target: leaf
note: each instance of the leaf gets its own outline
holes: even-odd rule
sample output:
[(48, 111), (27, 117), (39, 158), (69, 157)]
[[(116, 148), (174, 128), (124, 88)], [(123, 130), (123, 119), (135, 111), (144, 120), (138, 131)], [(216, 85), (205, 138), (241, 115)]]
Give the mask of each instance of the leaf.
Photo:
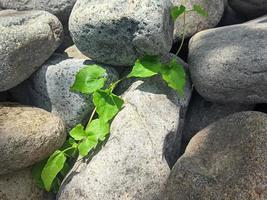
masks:
[(90, 94), (97, 90), (102, 88), (104, 86), (106, 79), (105, 77), (106, 71), (105, 69), (97, 65), (88, 65), (83, 68), (76, 74), (76, 78), (74, 83), (72, 87), (71, 86), (71, 91), (78, 92), (80, 92), (84, 94)]
[(66, 163), (66, 158), (65, 154), (61, 151), (57, 150), (51, 155), (46, 164), (43, 170), (42, 169), (41, 177), (43, 181), (45, 189), (48, 191), (50, 191), (53, 181), (56, 177), (59, 172), (61, 171), (64, 166), (65, 161)]
[(158, 56), (146, 56), (140, 59), (137, 59), (130, 74), (127, 76), (128, 78), (132, 77), (136, 77), (143, 78), (150, 77), (156, 75), (159, 71), (162, 65)]
[(46, 159), (44, 160), (43, 160), (33, 166), (31, 172), (32, 176), (36, 183), (39, 188), (44, 189), (45, 189), (44, 184), (42, 180), (41, 175), (43, 169), (47, 162), (47, 159)]
[(80, 155), (84, 157), (84, 156), (88, 155), (89, 151), (96, 147), (98, 143), (97, 136), (93, 135), (92, 136), (88, 136), (85, 140), (80, 143), (78, 147)]
[(94, 104), (96, 107), (96, 111), (101, 119), (104, 121), (102, 122), (107, 122), (111, 120), (119, 111), (122, 107), (124, 102), (123, 99), (112, 93), (108, 90), (97, 90), (93, 95), (93, 100)]
[(110, 126), (108, 122), (105, 122), (101, 119), (96, 119), (92, 121), (90, 122), (92, 123), (90, 123), (88, 128), (86, 130), (87, 133), (91, 135), (95, 135), (96, 136), (98, 140), (103, 141), (104, 141), (106, 136), (109, 132), (110, 130)]
[(84, 126), (80, 124), (76, 125), (70, 132), (70, 136), (74, 138), (75, 140), (79, 141), (83, 139), (88, 136), (86, 133), (84, 129)]
[(171, 10), (171, 15), (174, 22), (181, 14), (182, 14), (186, 11), (186, 7), (183, 5), (178, 6), (180, 7), (176, 6), (172, 7)]
[(168, 86), (176, 90), (180, 95), (184, 96), (184, 89), (186, 82), (186, 74), (182, 65), (177, 63), (176, 59), (174, 58), (169, 64), (164, 67), (161, 71), (162, 78), (167, 82)]
[(193, 10), (195, 11), (200, 15), (204, 17), (208, 17), (208, 14), (204, 8), (200, 5), (195, 4), (194, 6), (193, 4)]
[[(66, 140), (62, 147), (61, 146), (60, 150), (65, 152), (65, 154), (71, 157), (75, 156), (78, 145), (76, 141), (71, 137), (69, 137), (68, 140)], [(70, 149), (66, 151), (66, 149), (71, 148), (69, 147), (74, 147)]]

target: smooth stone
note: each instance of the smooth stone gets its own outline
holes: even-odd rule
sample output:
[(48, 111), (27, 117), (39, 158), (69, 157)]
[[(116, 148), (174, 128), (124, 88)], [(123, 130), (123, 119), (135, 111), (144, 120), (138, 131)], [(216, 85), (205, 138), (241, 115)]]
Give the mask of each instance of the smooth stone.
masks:
[(69, 26), (71, 35), (75, 44), (80, 51), (86, 56), (97, 62), (119, 66), (132, 66), (137, 58), (146, 55), (155, 55), (164, 54), (170, 50), (172, 45), (173, 29), (173, 23), (170, 14), (171, 2), (168, 0), (158, 0), (154, 1), (148, 0), (138, 0), (134, 1), (118, 0), (98, 0), (94, 1), (82, 0), (78, 0), (74, 7), (70, 17)]
[(267, 114), (255, 112), (239, 112), (222, 119), (210, 125), (198, 133), (190, 142), (183, 156), (178, 160), (173, 168), (168, 180), (164, 194), (164, 199), (169, 200), (229, 200), (267, 200), (267, 189), (266, 191), (267, 179), (266, 175), (267, 169)]
[[(85, 65), (95, 64), (94, 62), (89, 60), (68, 58), (59, 54), (55, 54), (35, 73), (26, 81), (10, 91), (16, 100), (23, 104), (31, 105), (42, 108), (59, 116), (63, 119), (68, 130), (72, 128), (79, 123), (86, 123), (90, 114), (94, 107), (92, 102), (91, 95), (84, 95), (79, 93), (71, 92), (70, 88), (73, 84), (75, 80), (75, 76), (81, 68), (82, 69)], [(118, 74), (112, 67), (100, 65), (107, 70), (108, 83), (118, 81)]]
[(97, 150), (97, 154), (87, 160), (79, 160), (63, 183), (56, 199), (61, 200), (77, 199), (82, 200), (88, 199), (95, 200), (125, 199), (146, 200), (162, 199), (161, 193), (170, 171), (168, 163), (169, 156), (168, 154), (174, 152), (173, 147), (175, 143), (178, 148), (181, 141), (181, 135), (179, 132), (183, 125), (184, 115), (189, 102), (191, 92), (189, 83), (187, 84), (184, 97), (179, 97), (175, 91), (171, 89), (158, 77), (141, 80), (135, 80), (128, 89), (122, 96), (125, 101), (125, 105), (112, 122), (110, 136), (101, 149)]
[(53, 15), (44, 11), (22, 11), (4, 10), (0, 12), (0, 58), (1, 61), (0, 66), (0, 92), (7, 90), (17, 85), (26, 79), (44, 63), (52, 54), (60, 44), (63, 38), (63, 29), (59, 20)]
[(42, 189), (38, 188), (35, 182), (32, 177), (30, 169), (23, 169), (23, 170), (0, 176), (0, 199), (3, 200), (53, 200), (53, 199), (52, 195), (47, 193)]
[[(185, 25), (186, 25), (185, 38), (188, 38), (201, 31), (207, 29), (215, 27), (220, 21), (223, 15), (224, 11), (224, 0), (187, 0), (184, 2), (180, 0), (172, 0), (173, 5), (175, 6), (179, 6), (182, 4), (188, 9), (192, 9), (194, 4), (195, 5), (199, 5), (203, 7), (208, 14), (208, 17), (204, 17), (200, 15), (196, 12), (191, 12), (186, 14), (186, 18)], [(183, 15), (182, 15), (175, 20), (174, 35), (174, 41), (178, 41), (182, 38), (184, 23)]]
[(254, 106), (255, 105), (251, 105), (229, 104), (218, 104), (207, 101), (196, 92), (194, 93), (193, 93), (185, 119), (185, 123), (183, 131), (183, 139), (185, 143), (188, 143), (195, 134), (196, 134), (210, 124), (214, 122), (231, 114), (233, 114), (237, 112), (253, 110)]
[(60, 118), (48, 112), (38, 108), (31, 107), (10, 103), (2, 103), (0, 106), (0, 161), (0, 175), (4, 174), (28, 167), (46, 158), (50, 155), (64, 143), (66, 136), (65, 126)]
[(250, 19), (254, 18), (267, 14), (267, 4), (266, 0), (229, 0), (229, 4), (236, 12), (241, 14), (245, 16)]
[(263, 18), (242, 24), (217, 28), (204, 31), (197, 34), (190, 40), (189, 49), (189, 55), (188, 59), (191, 77), (194, 85), (199, 94), (211, 102), (226, 103), (254, 104), (267, 102), (267, 20)]

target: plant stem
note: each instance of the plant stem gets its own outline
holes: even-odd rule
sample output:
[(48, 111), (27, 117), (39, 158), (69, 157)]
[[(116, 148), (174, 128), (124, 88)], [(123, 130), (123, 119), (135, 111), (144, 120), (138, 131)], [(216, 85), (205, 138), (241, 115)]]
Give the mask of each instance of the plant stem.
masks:
[(62, 151), (64, 153), (69, 150), (74, 149), (76, 149), (76, 147), (72, 147), (74, 146), (67, 148)]
[(95, 107), (91, 114), (90, 118), (88, 122), (85, 130), (89, 127), (89, 125), (91, 122), (96, 112), (96, 107)]
[(184, 43), (186, 30), (186, 12), (184, 12), (183, 15), (183, 27), (182, 40), (178, 50), (177, 50), (176, 55), (177, 57), (180, 52)]

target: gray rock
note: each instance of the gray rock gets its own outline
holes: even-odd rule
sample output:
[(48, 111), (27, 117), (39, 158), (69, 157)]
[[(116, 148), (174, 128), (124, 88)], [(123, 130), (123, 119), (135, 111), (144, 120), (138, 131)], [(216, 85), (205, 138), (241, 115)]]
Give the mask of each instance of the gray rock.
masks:
[(63, 33), (62, 25), (58, 19), (50, 13), (43, 11), (17, 11), (5, 10), (0, 12), (0, 58), (1, 61), (0, 66), (0, 92), (7, 90), (17, 85), (26, 79), (35, 71), (50, 57), (53, 52), (60, 44), (62, 39)]
[(152, 55), (156, 55), (168, 52), (171, 48), (172, 44), (173, 23), (170, 17), (170, 10), (171, 4), (169, 0), (155, 0), (157, 1), (145, 0), (130, 1), (122, 0), (100, 0), (94, 1), (82, 0), (78, 0), (74, 7), (70, 17), (70, 23), (69, 21), (71, 35), (76, 46), (83, 54), (96, 61), (117, 66), (129, 66), (133, 65), (136, 58), (145, 54)]
[[(208, 13), (208, 17), (204, 17), (195, 12), (191, 12), (186, 14), (186, 29), (185, 36), (186, 38), (190, 37), (200, 31), (206, 29), (212, 28), (216, 26), (220, 21), (223, 15), (224, 11), (224, 0), (187, 0), (183, 5), (188, 9), (192, 9), (194, 4), (201, 5)], [(183, 15), (182, 15), (176, 20), (175, 24), (174, 33), (174, 40), (176, 41), (180, 39), (183, 33), (183, 29), (184, 23)], [(180, 6), (182, 1), (180, 0), (172, 0), (173, 4), (176, 6)]]
[(61, 22), (65, 25), (67, 25), (70, 14), (73, 7), (76, 1), (77, 0), (51, 0), (47, 1), (41, 0), (0, 0), (0, 9), (12, 9), (21, 11), (32, 10), (43, 10), (49, 12), (54, 15), (58, 17)]
[(81, 53), (78, 48), (74, 45), (70, 46), (69, 48), (65, 49), (64, 53), (69, 57), (71, 58), (84, 59), (90, 60), (91, 59)]
[(236, 25), (223, 27), (204, 31), (196, 35), (191, 39), (189, 47), (189, 62), (191, 77), (194, 85), (199, 94), (212, 102), (225, 103), (239, 103), (244, 104), (267, 103), (267, 20), (261, 19), (262, 20)]
[(247, 21), (247, 19), (243, 16), (237, 13), (228, 5), (225, 9), (225, 11), (221, 20), (219, 24), (218, 23), (219, 28), (221, 26), (227, 26), (237, 24), (239, 24)]
[(267, 4), (266, 0), (229, 0), (229, 5), (237, 12), (249, 18), (255, 18), (265, 14), (267, 14)]
[(30, 166), (46, 158), (50, 155), (64, 143), (66, 136), (65, 128), (61, 119), (48, 112), (41, 109), (8, 103), (2, 103), (0, 106), (0, 161), (0, 175)]
[(267, 180), (266, 176), (267, 170), (267, 115), (259, 112), (241, 112), (229, 116), (210, 125), (198, 133), (190, 142), (185, 153), (177, 162), (173, 168), (168, 180), (164, 194), (166, 200), (228, 200), (267, 200), (267, 189), (266, 191)]
[[(93, 108), (93, 104), (91, 99), (91, 95), (84, 95), (77, 93), (71, 92), (70, 88), (73, 84), (75, 80), (75, 74), (87, 64), (96, 64), (93, 62), (88, 60), (67, 58), (59, 54), (57, 54), (50, 58), (37, 72), (32, 75), (30, 79), (24, 82), (15, 88), (11, 90), (11, 92), (15, 99), (24, 104), (36, 106), (51, 112), (61, 117), (65, 123), (67, 129), (74, 127), (77, 123), (85, 122), (88, 118)], [(103, 66), (107, 71), (107, 76), (109, 80), (108, 82), (113, 82), (119, 79), (116, 71), (111, 67)]]
[(96, 200), (108, 200), (112, 199), (121, 200), (127, 199), (144, 200), (148, 200), (161, 199), (161, 192), (169, 173), (170, 169), (167, 163), (170, 151), (175, 142), (179, 148), (181, 137), (179, 131), (182, 127), (184, 114), (191, 94), (189, 85), (187, 85), (185, 96), (183, 98), (179, 97), (175, 91), (168, 88), (159, 77), (156, 77), (148, 79), (135, 81), (123, 95), (125, 102), (124, 107), (115, 118), (111, 126), (111, 133), (109, 139), (99, 152), (91, 159), (83, 161), (79, 161), (75, 164), (74, 168), (62, 185), (58, 197), (59, 200), (83, 200), (87, 199)]
[(31, 175), (31, 170), (29, 169), (26, 169), (12, 173), (0, 176), (0, 199), (3, 200), (53, 200), (52, 195), (47, 193), (43, 190), (38, 188), (36, 184)]
[(191, 99), (188, 110), (186, 114), (185, 123), (183, 133), (183, 138), (186, 143), (188, 143), (194, 135), (210, 124), (220, 119), (236, 112), (244, 111), (253, 110), (254, 106), (252, 105), (227, 104), (218, 104), (210, 102), (207, 101), (198, 94), (195, 92)]

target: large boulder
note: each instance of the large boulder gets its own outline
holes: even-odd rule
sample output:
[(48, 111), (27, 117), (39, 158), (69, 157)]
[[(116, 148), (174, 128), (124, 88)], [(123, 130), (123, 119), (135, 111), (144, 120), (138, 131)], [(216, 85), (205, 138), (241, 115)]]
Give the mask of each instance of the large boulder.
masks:
[(254, 106), (252, 105), (229, 104), (218, 104), (207, 101), (205, 99), (195, 92), (192, 97), (189, 106), (185, 119), (185, 123), (183, 131), (183, 138), (185, 143), (188, 143), (194, 135), (210, 124), (218, 120), (231, 114), (233, 114), (237, 112), (244, 111), (253, 110)]
[(156, 55), (168, 52), (171, 48), (172, 44), (173, 24), (170, 15), (171, 2), (168, 0), (155, 0), (157, 1), (145, 0), (128, 1), (122, 0), (98, 0), (94, 1), (82, 0), (78, 0), (74, 7), (70, 17), (69, 27), (74, 43), (81, 52), (93, 60), (103, 63), (121, 66), (129, 66), (133, 65), (136, 58), (145, 54), (152, 55)]
[(46, 158), (62, 145), (64, 143), (66, 136), (65, 128), (61, 119), (48, 112), (41, 109), (14, 104), (2, 103), (0, 106), (0, 161), (0, 175), (8, 173), (34, 164)]
[(148, 79), (135, 81), (122, 96), (125, 101), (124, 107), (115, 118), (111, 126), (111, 133), (109, 139), (98, 153), (91, 159), (84, 161), (80, 160), (75, 164), (74, 168), (63, 183), (58, 194), (58, 200), (83, 200), (87, 199), (96, 200), (108, 200), (112, 199), (121, 200), (127, 199), (144, 200), (148, 200), (161, 199), (161, 192), (170, 171), (168, 164), (168, 158), (174, 143), (178, 147), (181, 140), (180, 130), (183, 125), (183, 119), (190, 96), (190, 87), (188, 83), (184, 97), (179, 97), (175, 91), (167, 87), (165, 83), (158, 77)]
[(43, 189), (39, 189), (36, 184), (32, 177), (30, 169), (25, 169), (23, 170), (4, 175), (0, 176), (0, 199), (3, 200), (52, 200), (53, 198), (51, 194), (46, 193)]
[(267, 182), (266, 176), (267, 168), (267, 115), (259, 112), (241, 112), (229, 116), (218, 121), (210, 125), (198, 133), (190, 142), (185, 153), (177, 162), (173, 168), (168, 180), (164, 196), (166, 200), (228, 200), (267, 200), (267, 192), (266, 188)]
[(189, 47), (189, 56), (188, 60), (190, 68), (191, 78), (196, 89), (202, 96), (211, 101), (222, 103), (241, 103), (245, 104), (266, 103), (267, 101), (267, 22), (266, 17), (242, 24), (224, 27), (203, 31), (197, 34), (191, 39)]
[[(185, 23), (186, 27), (185, 36), (186, 38), (190, 37), (200, 31), (206, 29), (212, 28), (216, 26), (220, 21), (223, 15), (224, 11), (224, 0), (187, 0), (183, 2), (184, 1), (178, 0), (172, 0), (172, 1), (175, 6), (179, 6), (182, 4), (188, 9), (192, 9), (194, 4), (195, 5), (199, 5), (203, 7), (207, 12), (208, 13), (208, 17), (204, 17), (200, 15), (196, 12), (191, 12), (186, 14), (186, 18)], [(175, 20), (174, 36), (174, 40), (176, 41), (182, 38), (184, 23), (183, 15), (182, 15)]]
[(0, 12), (0, 58), (1, 61), (0, 66), (0, 91), (5, 91), (17, 85), (26, 79), (44, 63), (61, 43), (63, 35), (63, 30), (60, 21), (53, 15), (44, 11), (18, 11), (4, 10)]
[[(81, 59), (75, 59), (67, 58), (59, 54), (55, 54), (35, 73), (27, 80), (18, 86), (11, 90), (13, 97), (18, 101), (23, 104), (37, 106), (55, 114), (61, 117), (65, 123), (67, 129), (71, 129), (77, 124), (86, 121), (94, 107), (91, 99), (91, 95), (85, 95), (78, 93), (71, 92), (70, 88), (73, 84), (75, 80), (75, 76), (81, 68), (82, 69), (85, 65), (95, 64), (94, 62)], [(118, 81), (118, 73), (111, 67), (103, 66), (107, 71), (108, 83)]]
[(249, 18), (255, 18), (265, 14), (267, 14), (267, 1), (265, 0), (229, 0), (229, 5), (235, 10), (239, 13)]

